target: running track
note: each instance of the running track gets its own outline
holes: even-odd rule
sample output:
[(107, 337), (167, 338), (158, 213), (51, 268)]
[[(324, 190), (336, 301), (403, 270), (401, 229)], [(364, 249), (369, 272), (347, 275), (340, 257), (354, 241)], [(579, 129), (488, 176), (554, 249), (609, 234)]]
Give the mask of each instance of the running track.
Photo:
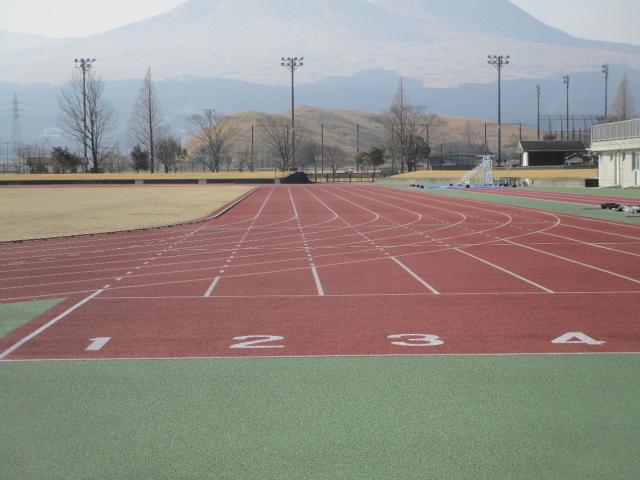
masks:
[(640, 227), (511, 206), (368, 186), (263, 186), (222, 217), (207, 222), (166, 229), (0, 245), (0, 303), (65, 297), (61, 304), (0, 341), (0, 360), (163, 358), (362, 355), (541, 354), (640, 352)]

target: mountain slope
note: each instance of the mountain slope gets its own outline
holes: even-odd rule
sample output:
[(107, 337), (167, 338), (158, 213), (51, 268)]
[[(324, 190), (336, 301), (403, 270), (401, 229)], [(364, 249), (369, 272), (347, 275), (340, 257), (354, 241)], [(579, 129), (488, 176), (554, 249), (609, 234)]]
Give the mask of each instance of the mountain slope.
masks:
[(602, 63), (614, 63), (640, 67), (640, 47), (577, 39), (538, 21), (507, 0), (290, 0), (190, 0), (167, 13), (105, 33), (71, 41), (27, 54), (7, 54), (0, 75), (0, 80), (25, 81), (44, 71), (56, 82), (64, 81), (69, 75), (73, 59), (80, 55), (89, 55), (97, 58), (96, 68), (108, 79), (141, 78), (147, 65), (151, 65), (157, 78), (220, 77), (266, 84), (279, 84), (287, 80), (286, 72), (279, 66), (279, 57), (290, 55), (306, 56), (307, 63), (299, 73), (300, 81), (316, 81), (332, 75), (350, 75), (367, 69), (386, 69), (421, 80), (431, 86), (449, 86), (469, 82), (490, 82), (496, 75), (486, 64), (486, 55), (494, 53), (511, 54), (513, 61), (506, 74), (512, 78), (542, 78), (563, 73), (592, 70)]

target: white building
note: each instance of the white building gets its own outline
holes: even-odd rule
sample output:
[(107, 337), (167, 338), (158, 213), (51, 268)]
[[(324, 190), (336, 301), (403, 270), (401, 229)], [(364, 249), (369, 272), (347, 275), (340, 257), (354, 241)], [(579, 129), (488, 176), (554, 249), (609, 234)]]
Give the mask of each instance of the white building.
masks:
[(592, 138), (591, 151), (599, 156), (599, 187), (620, 187), (624, 188), (640, 186), (640, 119), (592, 126)]

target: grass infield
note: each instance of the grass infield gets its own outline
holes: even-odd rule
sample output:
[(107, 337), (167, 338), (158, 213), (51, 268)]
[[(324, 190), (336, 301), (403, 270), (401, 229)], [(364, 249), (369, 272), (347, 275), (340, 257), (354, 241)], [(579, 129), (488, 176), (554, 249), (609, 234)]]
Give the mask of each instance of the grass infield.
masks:
[(640, 356), (568, 356), (369, 358), (318, 358), (296, 359), (8, 363), (0, 365), (0, 466), (1, 477), (14, 480), (159, 478), (248, 480), (253, 479), (365, 479), (501, 479), (626, 480), (637, 477), (640, 465), (637, 447), (640, 443)]
[(271, 170), (263, 170), (265, 171), (245, 172), (221, 172), (217, 173), (205, 172), (157, 173), (130, 173), (112, 174), (107, 173), (97, 174), (83, 173), (77, 174), (0, 174), (0, 181), (77, 181), (81, 180), (88, 181), (129, 180), (183, 180), (187, 179), (192, 180), (206, 179), (215, 180), (248, 180), (263, 179), (268, 180), (276, 178), (281, 178), (290, 175), (290, 173)]
[(218, 209), (247, 192), (254, 187), (246, 186), (130, 186), (124, 187), (0, 187), (0, 226), (0, 241), (18, 240), (79, 234), (105, 232), (168, 224), (200, 218)]

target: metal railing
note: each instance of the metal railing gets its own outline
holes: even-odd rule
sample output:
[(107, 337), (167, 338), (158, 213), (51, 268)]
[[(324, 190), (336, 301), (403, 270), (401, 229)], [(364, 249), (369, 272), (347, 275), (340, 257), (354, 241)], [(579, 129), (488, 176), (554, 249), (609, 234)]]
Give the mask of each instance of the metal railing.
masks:
[(633, 138), (640, 138), (640, 119), (636, 119), (632, 120), (592, 126), (592, 142), (615, 140), (621, 140)]

